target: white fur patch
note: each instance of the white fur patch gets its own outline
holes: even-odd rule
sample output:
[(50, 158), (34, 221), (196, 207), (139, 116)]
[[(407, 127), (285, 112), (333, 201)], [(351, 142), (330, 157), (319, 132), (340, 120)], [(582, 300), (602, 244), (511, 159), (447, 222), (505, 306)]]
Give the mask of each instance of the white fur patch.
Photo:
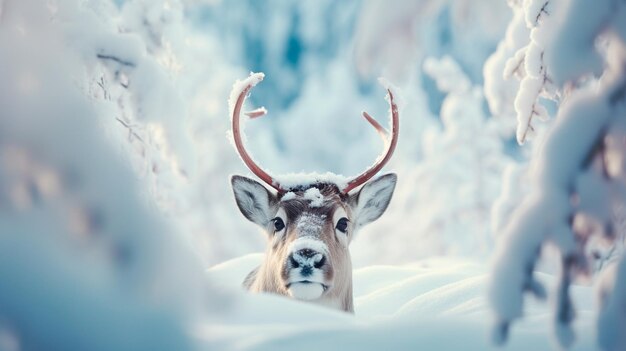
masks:
[(305, 277), (302, 276), (299, 268), (295, 268), (290, 270), (289, 275), (289, 283), (297, 283), (305, 281), (323, 284), (324, 282), (324, 276), (323, 272), (319, 269), (314, 269), (312, 274)]
[(356, 227), (360, 227), (377, 219), (383, 214), (387, 207), (394, 191), (396, 182), (396, 176), (393, 174), (386, 174), (368, 183), (360, 190), (358, 200), (356, 211), (356, 216), (357, 220)]
[(233, 189), (235, 193), (235, 197), (240, 208), (246, 217), (253, 222), (263, 226), (265, 226), (269, 218), (269, 204), (270, 200), (268, 192), (262, 185), (255, 181), (244, 178), (236, 178), (233, 184)]
[(297, 299), (304, 300), (313, 300), (319, 298), (323, 294), (324, 290), (321, 284), (317, 283), (292, 283), (289, 288), (288, 291), (291, 296)]

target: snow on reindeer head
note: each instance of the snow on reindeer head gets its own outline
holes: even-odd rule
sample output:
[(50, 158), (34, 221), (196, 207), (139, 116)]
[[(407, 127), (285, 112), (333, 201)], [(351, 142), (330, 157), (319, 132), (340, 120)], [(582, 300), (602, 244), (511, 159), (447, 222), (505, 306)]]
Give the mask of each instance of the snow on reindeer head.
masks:
[[(363, 115), (369, 123), (373, 125), (386, 142), (386, 151), (378, 161), (359, 176), (349, 179), (329, 173), (277, 177), (271, 176), (259, 167), (245, 150), (240, 125), (241, 110), (249, 90), (264, 78), (264, 73), (252, 73), (247, 79), (235, 83), (229, 100), (234, 145), (247, 167), (264, 182), (277, 192), (271, 191), (257, 181), (238, 175), (233, 176), (231, 181), (237, 206), (246, 218), (262, 227), (267, 233), (269, 242), (263, 262), (245, 278), (244, 287), (254, 292), (266, 292), (280, 294), (329, 306), (353, 313), (352, 272), (349, 244), (359, 228), (379, 218), (387, 208), (394, 190), (397, 177), (392, 172), (368, 182), (389, 160), (397, 144), (399, 123), (398, 111), (391, 88), (387, 87), (392, 119), (392, 132), (390, 138), (388, 132), (365, 111)], [(244, 113), (251, 118), (263, 116), (267, 112), (263, 108)]]

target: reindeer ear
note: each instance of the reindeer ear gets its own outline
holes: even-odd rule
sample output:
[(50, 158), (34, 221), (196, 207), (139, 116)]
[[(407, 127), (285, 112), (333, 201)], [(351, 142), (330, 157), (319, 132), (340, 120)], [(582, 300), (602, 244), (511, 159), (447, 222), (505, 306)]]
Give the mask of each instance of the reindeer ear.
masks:
[(260, 183), (252, 179), (241, 176), (235, 175), (231, 177), (231, 183), (237, 205), (244, 216), (249, 220), (263, 227), (265, 227), (272, 217), (272, 208), (277, 202), (276, 196), (274, 195)]
[(379, 177), (365, 184), (358, 193), (351, 195), (351, 202), (353, 210), (355, 214), (355, 227), (359, 228), (378, 219), (386, 210), (393, 194), (397, 180), (397, 176), (393, 172)]

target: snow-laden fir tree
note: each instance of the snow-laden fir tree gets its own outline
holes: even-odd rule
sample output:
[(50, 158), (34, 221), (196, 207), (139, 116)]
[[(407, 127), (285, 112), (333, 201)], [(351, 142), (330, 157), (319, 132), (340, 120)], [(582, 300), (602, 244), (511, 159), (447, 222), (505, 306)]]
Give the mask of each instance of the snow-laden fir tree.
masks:
[[(589, 249), (600, 241), (614, 242), (623, 236), (623, 211), (626, 200), (626, 146), (624, 142), (626, 135), (626, 6), (620, 1), (552, 1), (539, 0), (513, 4), (516, 11), (512, 26), (523, 16), (530, 31), (530, 41), (523, 47), (510, 36), (505, 46), (517, 51), (504, 67), (504, 75), (517, 74), (523, 79), (515, 92), (514, 106), (518, 119), (517, 136), (520, 143), (525, 141), (534, 129), (536, 117), (547, 116), (540, 101), (541, 96), (556, 100), (558, 108), (555, 120), (538, 152), (531, 161), (530, 192), (504, 225), (495, 257), (489, 292), (496, 320), (494, 335), (496, 341), (505, 342), (513, 321), (522, 316), (524, 294), (545, 297), (545, 289), (536, 279), (533, 272), (546, 245), (557, 248), (560, 264), (559, 280), (553, 301), (555, 334), (560, 345), (568, 346), (575, 340), (571, 324), (575, 317), (575, 310), (569, 295), (569, 287), (579, 277), (589, 275), (594, 269), (596, 250)], [(597, 325), (598, 345), (604, 350), (622, 350), (626, 348), (626, 337), (623, 332), (626, 324), (626, 261), (623, 256), (617, 260), (614, 253), (611, 267), (604, 269), (598, 287), (600, 304)]]
[(207, 314), (211, 296), (199, 261), (161, 213), (147, 203), (148, 193), (122, 151), (134, 146), (138, 156), (133, 163), (148, 162), (151, 175), (168, 168), (170, 173), (183, 173), (190, 168), (182, 150), (188, 147), (179, 98), (174, 94), (166, 63), (160, 63), (160, 51), (146, 40), (124, 28), (131, 23), (148, 23), (139, 16), (122, 19), (115, 4), (107, 1), (75, 1), (5, 0), (0, 3), (0, 103), (0, 269), (0, 349), (59, 349), (120, 350), (191, 349), (195, 346), (188, 334), (189, 325)]
[[(436, 82), (438, 89), (446, 94), (440, 113), (440, 123), (434, 123), (426, 130), (422, 139), (422, 162), (404, 171), (405, 176), (399, 180), (402, 187), (412, 185), (415, 191), (395, 194), (393, 211), (389, 211), (389, 222), (381, 224), (379, 228), (410, 219), (414, 225), (408, 226), (395, 226), (394, 236), (399, 236), (406, 243), (404, 255), (420, 257), (436, 254), (453, 255), (478, 255), (488, 253), (492, 245), (490, 225), (491, 208), (500, 191), (500, 179), (505, 166), (513, 162), (503, 153), (502, 134), (502, 120), (486, 117), (483, 105), (483, 97), (480, 87), (473, 85), (457, 63), (449, 55), (439, 59), (429, 58), (424, 61), (424, 72)], [(380, 250), (386, 243), (378, 243)], [(392, 250), (398, 254), (398, 247)]]

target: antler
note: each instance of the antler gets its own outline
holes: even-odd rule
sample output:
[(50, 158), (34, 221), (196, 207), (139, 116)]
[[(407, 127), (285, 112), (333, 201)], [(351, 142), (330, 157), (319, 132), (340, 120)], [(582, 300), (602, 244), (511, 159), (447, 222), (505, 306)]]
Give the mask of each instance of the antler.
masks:
[[(248, 168), (263, 181), (275, 189), (280, 192), (285, 192), (277, 180), (262, 169), (255, 163), (245, 149), (240, 126), (240, 119), (241, 109), (250, 90), (264, 78), (264, 73), (252, 73), (249, 77), (243, 81), (236, 83), (232, 90), (230, 98), (233, 140), (236, 148), (242, 159)], [(392, 120), (392, 124), (391, 139), (389, 132), (383, 127), (366, 112), (362, 113), (364, 118), (371, 124), (382, 137), (384, 142), (387, 146), (387, 150), (377, 161), (377, 162), (358, 176), (349, 181), (342, 191), (345, 195), (355, 188), (365, 183), (384, 167), (391, 157), (395, 149), (398, 140), (399, 122), (399, 115), (397, 106), (394, 100), (394, 96), (390, 88), (387, 88), (388, 100), (390, 105)], [(265, 115), (268, 112), (262, 107), (252, 111), (244, 112), (249, 118), (257, 118)]]
[[(230, 102), (232, 109), (231, 113), (233, 138), (235, 146), (242, 159), (248, 168), (263, 181), (278, 191), (284, 191), (280, 186), (274, 177), (271, 176), (257, 165), (252, 159), (245, 149), (241, 134), (240, 123), (240, 119), (241, 109), (250, 90), (264, 78), (264, 73), (252, 73), (249, 77), (242, 82), (235, 84), (231, 93)], [(256, 118), (265, 115), (267, 112), (264, 107), (244, 113), (251, 118)], [(233, 98), (237, 97), (234, 106), (232, 107)]]
[(387, 146), (387, 149), (383, 156), (378, 159), (377, 162), (361, 174), (348, 182), (347, 186), (343, 189), (343, 193), (347, 194), (353, 189), (365, 183), (384, 167), (391, 157), (395, 149), (398, 140), (399, 126), (399, 115), (397, 106), (394, 100), (394, 96), (390, 88), (387, 88), (388, 98), (390, 106), (392, 118), (392, 126), (391, 139), (389, 139), (389, 132), (383, 127), (366, 112), (362, 113), (363, 117), (371, 124), (382, 137), (384, 142)]

